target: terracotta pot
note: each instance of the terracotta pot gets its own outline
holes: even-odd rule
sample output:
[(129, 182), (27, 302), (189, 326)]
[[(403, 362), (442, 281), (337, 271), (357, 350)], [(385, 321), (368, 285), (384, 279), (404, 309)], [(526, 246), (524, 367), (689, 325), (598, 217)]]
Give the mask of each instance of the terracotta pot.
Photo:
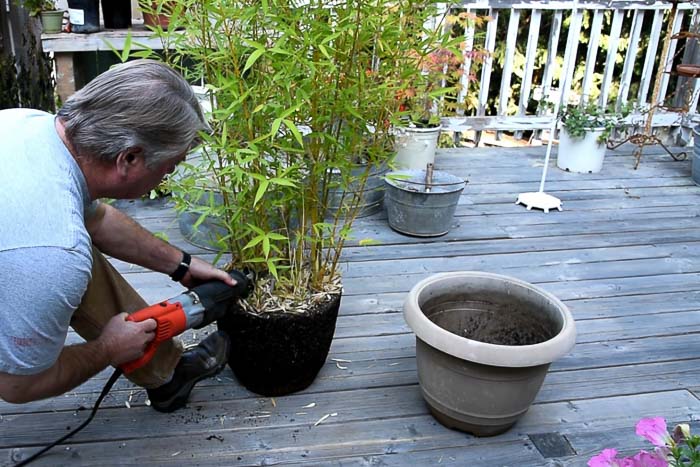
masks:
[(272, 312), (256, 314), (243, 311), (238, 304), (234, 304), (225, 318), (218, 321), (219, 329), (226, 331), (231, 336), (231, 349), (229, 357), (229, 364), (239, 382), (252, 392), (267, 396), (280, 396), (305, 389), (312, 383), (325, 362), (335, 330), (335, 326), (341, 298), (340, 294), (332, 296), (330, 301), (321, 304), (305, 313), (294, 313)]
[(528, 409), (540, 389), (550, 363), (568, 353), (575, 343), (576, 332), (573, 318), (565, 305), (552, 295), (526, 282), (506, 276), (481, 272), (453, 272), (430, 276), (413, 287), (404, 303), (404, 317), (416, 335), (416, 352), (419, 381), (422, 393), (432, 414), (444, 425), (480, 436), (496, 435), (509, 429)]
[(680, 64), (682, 65), (677, 65), (676, 69), (677, 73), (681, 76), (687, 77), (694, 78), (700, 77), (700, 65), (694, 64)]
[(167, 30), (170, 24), (170, 16), (177, 3), (173, 1), (164, 2), (159, 14), (155, 14), (155, 12), (158, 8), (158, 2), (151, 2), (150, 8), (154, 13), (143, 11), (144, 24), (147, 26), (156, 27), (160, 26), (162, 29)]

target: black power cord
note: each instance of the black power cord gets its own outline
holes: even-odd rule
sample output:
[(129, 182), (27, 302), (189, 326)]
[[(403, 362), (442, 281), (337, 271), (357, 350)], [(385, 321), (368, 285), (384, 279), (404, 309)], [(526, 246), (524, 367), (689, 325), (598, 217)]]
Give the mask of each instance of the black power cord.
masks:
[(102, 401), (109, 392), (117, 380), (123, 373), (122, 369), (117, 368), (112, 374), (103, 388), (101, 393), (95, 403), (89, 416), (81, 425), (44, 448), (16, 464), (15, 467), (19, 467), (27, 465), (35, 460), (56, 445), (60, 444), (80, 431), (90, 423), (94, 417)]

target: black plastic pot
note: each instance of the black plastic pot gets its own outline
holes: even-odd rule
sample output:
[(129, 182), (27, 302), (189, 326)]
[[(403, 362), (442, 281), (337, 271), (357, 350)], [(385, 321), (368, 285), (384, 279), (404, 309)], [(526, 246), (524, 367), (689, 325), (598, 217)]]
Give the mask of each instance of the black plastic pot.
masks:
[(76, 33), (91, 33), (100, 31), (99, 14), (99, 0), (68, 0), (69, 15), (71, 27), (71, 32)]
[(124, 29), (132, 27), (131, 16), (131, 0), (101, 0), (102, 14), (103, 12), (104, 27), (108, 29)]
[(231, 351), (229, 357), (229, 364), (239, 382), (251, 391), (266, 396), (280, 396), (305, 389), (312, 383), (325, 362), (335, 330), (335, 325), (342, 295), (338, 294), (306, 313), (267, 313), (255, 314), (243, 311), (237, 304), (233, 305), (226, 318), (219, 320), (218, 326), (231, 336)]

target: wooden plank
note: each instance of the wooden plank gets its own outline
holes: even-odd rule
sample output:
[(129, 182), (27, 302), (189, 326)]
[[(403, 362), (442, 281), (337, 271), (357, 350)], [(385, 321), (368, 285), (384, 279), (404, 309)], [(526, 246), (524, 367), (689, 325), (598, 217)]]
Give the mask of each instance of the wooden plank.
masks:
[[(671, 72), (673, 64), (673, 59), (675, 55), (675, 51), (678, 43), (678, 39), (671, 39), (668, 52), (666, 63), (660, 64), (658, 66), (663, 68), (664, 72), (661, 76), (661, 84), (657, 104), (661, 104), (665, 102)], [(669, 21), (673, 20), (672, 37), (680, 31), (684, 16), (684, 11), (679, 9), (676, 13), (675, 18), (669, 18)]]
[[(537, 7), (537, 8), (558, 9), (570, 9), (572, 2), (567, 0), (559, 0), (543, 2), (540, 0), (462, 0), (456, 4), (467, 7), (474, 8), (494, 8), (498, 9), (507, 8), (520, 8), (527, 9)], [(642, 9), (665, 10), (670, 9), (670, 5), (666, 2), (658, 0), (629, 0), (625, 1), (614, 1), (615, 8), (626, 9)], [(578, 7), (582, 9), (610, 9), (611, 5), (609, 1), (599, 0), (592, 0), (584, 3), (580, 3)], [(684, 2), (677, 5), (680, 10), (696, 9), (696, 2)]]
[(584, 102), (587, 102), (591, 94), (597, 54), (601, 35), (604, 16), (603, 11), (597, 10), (593, 13), (593, 18), (590, 30), (589, 41), (585, 64), (584, 76), (582, 86), (582, 98)]
[(506, 115), (507, 113), (511, 96), (511, 81), (513, 70), (513, 64), (516, 52), (517, 35), (520, 17), (520, 11), (511, 9), (506, 39), (505, 52), (505, 60), (503, 66), (500, 90), (498, 101), (498, 115)]
[(627, 103), (632, 77), (636, 62), (637, 51), (645, 13), (642, 9), (635, 12), (631, 28), (630, 35), (623, 68), (618, 95), (616, 102), (616, 110), (620, 111), (623, 105)]
[(488, 98), (491, 72), (492, 71), (493, 53), (495, 49), (496, 34), (499, 14), (497, 10), (489, 9), (489, 16), (493, 18), (492, 20), (488, 22), (487, 27), (484, 48), (488, 53), (488, 55), (483, 62), (479, 90), (479, 96), (477, 114), (481, 116), (485, 115), (485, 111)]
[[(626, 428), (612, 430), (608, 429), (599, 431), (572, 433), (567, 435), (567, 438), (585, 460), (600, 453), (605, 448), (613, 448), (619, 451), (619, 456), (632, 456), (636, 454), (641, 450), (651, 451), (650, 442), (640, 436), (635, 434), (636, 421)], [(700, 428), (700, 424), (695, 419), (694, 414), (687, 414), (675, 419), (666, 417), (667, 426), (671, 431), (675, 425), (682, 423), (688, 423), (692, 434), (697, 433)], [(648, 416), (666, 416), (661, 412), (656, 412), (650, 411)], [(579, 465), (566, 463), (566, 465)]]
[[(107, 443), (72, 444), (69, 450), (56, 450), (42, 460), (53, 465), (62, 463), (61, 459), (71, 459), (71, 466), (89, 460), (94, 464), (113, 455), (110, 451), (118, 445), (128, 449), (129, 456), (123, 460), (134, 465), (148, 465), (173, 462), (174, 453), (184, 454), (189, 463), (214, 460), (220, 464), (226, 460), (244, 462), (246, 456), (254, 456), (245, 463), (265, 464), (279, 462), (279, 454), (288, 459), (299, 449), (308, 456), (317, 447), (327, 451), (319, 456), (324, 460), (368, 454), (382, 448), (385, 454), (429, 450), (421, 447), (427, 443), (431, 451), (441, 448), (479, 446), (523, 439), (525, 434), (546, 431), (557, 431), (565, 435), (591, 430), (627, 429), (648, 412), (650, 404), (670, 418), (679, 419), (699, 409), (700, 403), (684, 390), (656, 394), (614, 397), (583, 401), (534, 405), (510, 432), (498, 437), (486, 439), (469, 437), (441, 426), (425, 415), (425, 405), (419, 404), (424, 414), (394, 413), (392, 417), (383, 420), (374, 415), (368, 420), (358, 419), (355, 413), (361, 411), (343, 412), (347, 398), (338, 398), (332, 404), (315, 411), (315, 415), (337, 408), (336, 416), (324, 424), (313, 427), (311, 422), (301, 423), (294, 413), (306, 399), (290, 396), (285, 398), (274, 408), (268, 405), (270, 417), (251, 423), (246, 419), (222, 417), (215, 403), (202, 403), (202, 409), (176, 422), (174, 415), (143, 416), (139, 414), (141, 436), (113, 441), (111, 449)], [(362, 405), (362, 411), (375, 409), (382, 414), (386, 399), (421, 401), (416, 387), (409, 387), (377, 394), (356, 394), (365, 398), (351, 401)], [(99, 429), (118, 431), (130, 423), (122, 409), (109, 411), (109, 420), (95, 420), (90, 431), (79, 434), (84, 441), (93, 438)], [(23, 449), (2, 453), (8, 456), (14, 454), (14, 461), (32, 450)], [(285, 427), (272, 427), (268, 420), (286, 418)], [(214, 433), (226, 442), (203, 442)], [(60, 425), (64, 414), (55, 414), (48, 419)], [(499, 450), (491, 448), (489, 459), (500, 459)], [(167, 432), (163, 430), (163, 418), (171, 418)], [(16, 418), (17, 425), (24, 425), (27, 420)], [(170, 439), (163, 440), (166, 432)], [(144, 412), (134, 408), (131, 412)]]
[(609, 91), (613, 76), (616, 60), (617, 51), (618, 47), (624, 13), (622, 10), (615, 9), (608, 40), (608, 46), (607, 55), (603, 77), (601, 85), (601, 91), (598, 103), (600, 108), (606, 108), (608, 103), (609, 95)]
[(132, 28), (119, 30), (104, 30), (89, 34), (72, 34), (68, 33), (42, 34), (42, 47), (45, 52), (77, 52), (110, 51), (109, 43), (118, 50), (122, 50), (126, 41), (127, 33), (131, 33), (131, 49), (135, 50), (147, 47), (154, 50), (162, 50), (163, 42), (142, 24), (134, 22)]
[(535, 65), (535, 61), (537, 53), (537, 49), (541, 19), (541, 11), (537, 10), (532, 10), (530, 18), (530, 22), (525, 59), (524, 72), (520, 94), (518, 108), (518, 115), (525, 115), (530, 99), (532, 85), (532, 81)]
[(658, 45), (661, 41), (661, 30), (664, 13), (662, 10), (658, 10), (653, 13), (653, 21), (649, 36), (649, 40), (646, 53), (640, 84), (639, 92), (637, 97), (638, 103), (645, 103), (649, 102), (649, 98), (648, 94), (650, 85), (654, 75), (653, 71)]
[[(553, 15), (547, 50), (547, 57), (543, 74), (542, 83), (542, 87), (543, 93), (541, 98), (545, 101), (552, 100), (550, 94), (552, 81), (555, 69), (558, 65), (556, 60), (560, 33), (561, 29), (563, 13), (561, 10), (556, 10)], [(542, 108), (539, 114), (546, 113), (546, 109)]]
[(572, 83), (574, 74), (578, 47), (580, 40), (580, 33), (583, 14), (581, 10), (576, 10), (571, 13), (568, 33), (563, 65), (564, 69), (562, 73), (564, 76), (560, 78), (559, 87), (559, 96), (558, 100), (561, 106), (568, 104), (568, 95), (572, 87)]
[[(457, 101), (461, 103), (465, 103), (466, 96), (469, 90), (472, 60), (470, 52), (472, 52), (474, 46), (475, 28), (473, 24), (469, 23), (468, 24), (464, 32), (464, 61), (462, 66), (463, 72), (460, 77), (460, 87), (458, 93)], [(461, 108), (458, 112), (462, 115), (464, 115), (465, 109)], [(471, 13), (471, 9), (466, 9), (467, 13)]]
[[(171, 442), (157, 438), (146, 440), (133, 439), (122, 443), (131, 453), (123, 465), (156, 465), (185, 462), (197, 465), (268, 465), (291, 462), (308, 463), (319, 462), (325, 465), (351, 455), (371, 456), (389, 453), (393, 456), (403, 453), (436, 453), (435, 462), (439, 462), (438, 448), (459, 449), (465, 452), (481, 452), (486, 460), (488, 446), (491, 453), (518, 449), (510, 444), (519, 444), (523, 452), (528, 445), (527, 438), (510, 436), (497, 439), (477, 439), (443, 427), (435, 422), (428, 414), (383, 421), (379, 420), (339, 423), (330, 421), (313, 428), (298, 428), (291, 431), (279, 427), (260, 430), (255, 436), (229, 429), (216, 429), (217, 438), (207, 439), (207, 433), (195, 433), (191, 436), (176, 437)], [(53, 453), (53, 461), (59, 463), (61, 458), (68, 457), (72, 454), (71, 465), (86, 465), (78, 462), (107, 460), (105, 454), (110, 448), (109, 443), (91, 443), (71, 447), (74, 453)], [(449, 462), (447, 455), (439, 465)]]

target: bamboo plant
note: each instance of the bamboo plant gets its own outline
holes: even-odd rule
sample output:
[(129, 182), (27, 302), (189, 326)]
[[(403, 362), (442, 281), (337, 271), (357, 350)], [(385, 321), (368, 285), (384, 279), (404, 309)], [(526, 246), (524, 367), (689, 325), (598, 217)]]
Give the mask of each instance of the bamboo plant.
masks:
[[(254, 269), (261, 278), (249, 302), (257, 311), (302, 311), (305, 307), (340, 291), (339, 261), (359, 208), (357, 194), (350, 194), (339, 210), (329, 210), (329, 193), (333, 188), (365, 185), (371, 166), (390, 160), (394, 152), (391, 125), (398, 116), (399, 96), (410, 84), (410, 77), (421, 71), (409, 50), (424, 49), (434, 33), (422, 27), (437, 12), (434, 1), (360, 0), (328, 3), (324, 0), (189, 0), (175, 20), (184, 30), (173, 32), (158, 31), (173, 49), (167, 59), (181, 68), (191, 81), (204, 83), (211, 104), (210, 123), (214, 132), (203, 136), (202, 158), (188, 169), (189, 176), (180, 179), (173, 191), (179, 194), (179, 208), (199, 209), (201, 221), (210, 216), (219, 219), (227, 232), (218, 241), (223, 253), (230, 253), (232, 267)], [(363, 175), (350, 175), (358, 161), (368, 165)], [(340, 180), (332, 180), (332, 172), (342, 174)], [(214, 202), (213, 192), (221, 195), (219, 202)]]

